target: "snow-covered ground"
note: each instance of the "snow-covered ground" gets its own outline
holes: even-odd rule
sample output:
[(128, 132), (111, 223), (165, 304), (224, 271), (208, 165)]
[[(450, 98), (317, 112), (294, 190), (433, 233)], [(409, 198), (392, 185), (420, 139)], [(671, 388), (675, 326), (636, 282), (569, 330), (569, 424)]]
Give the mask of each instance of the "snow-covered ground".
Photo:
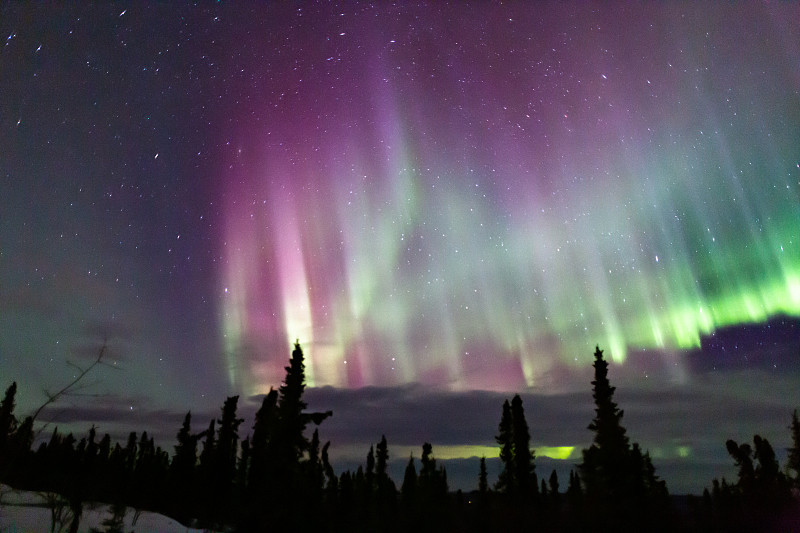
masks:
[[(35, 492), (19, 491), (0, 484), (0, 533), (29, 533), (49, 532), (51, 525), (51, 510), (47, 503), (47, 495)], [(159, 514), (147, 512), (141, 512), (134, 525), (135, 510), (129, 507), (124, 518), (124, 531), (128, 533), (132, 531), (143, 533), (155, 532), (164, 533), (176, 533), (201, 532), (204, 530), (187, 528), (175, 520)], [(107, 528), (102, 523), (112, 515), (109, 506), (104, 504), (84, 504), (79, 530), (80, 533), (90, 532), (92, 528), (103, 531)], [(65, 519), (61, 531), (68, 531), (69, 519)], [(59, 523), (54, 530), (59, 531)]]

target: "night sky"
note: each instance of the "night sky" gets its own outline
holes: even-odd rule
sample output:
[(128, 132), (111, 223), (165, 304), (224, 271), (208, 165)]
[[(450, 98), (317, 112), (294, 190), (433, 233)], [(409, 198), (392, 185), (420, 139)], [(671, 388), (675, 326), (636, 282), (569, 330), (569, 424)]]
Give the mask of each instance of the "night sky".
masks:
[(763, 434), (783, 457), (792, 409), (800, 406), (800, 6), (796, 4), (576, 3), (363, 4), (255, 3), (40, 5), (10, 2), (0, 8), (0, 384), (19, 381), (18, 414), (28, 414), (95, 357), (106, 340), (105, 362), (79, 391), (43, 412), (41, 421), (86, 431), (92, 423), (116, 435), (145, 429), (170, 448), (184, 413), (191, 408), (200, 429), (229, 395), (240, 394), (248, 432), (260, 395), (281, 383), (294, 339), (305, 348), (309, 405), (335, 413), (320, 429), (338, 469), (352, 466), (385, 432), (393, 458), (403, 462), (428, 439), (440, 459), (451, 459), (451, 488), (477, 487), (477, 455), (498, 456), (494, 440), (503, 399), (521, 391), (542, 476), (555, 466), (564, 477), (590, 441), (592, 359), (595, 344), (604, 349), (630, 437), (649, 449), (671, 491), (700, 491), (714, 477), (733, 472), (723, 442)]

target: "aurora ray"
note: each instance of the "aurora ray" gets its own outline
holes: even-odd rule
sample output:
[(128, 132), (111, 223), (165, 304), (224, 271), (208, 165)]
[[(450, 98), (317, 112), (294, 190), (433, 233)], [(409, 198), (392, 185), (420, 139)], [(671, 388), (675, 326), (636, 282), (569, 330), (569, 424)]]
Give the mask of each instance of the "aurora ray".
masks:
[[(221, 172), (220, 179), (228, 199), (224, 285), (237, 291), (225, 296), (226, 316), (239, 316), (238, 343), (226, 344), (226, 355), (244, 365), (243, 380), (254, 393), (278, 382), (285, 348), (298, 337), (306, 339), (312, 384), (351, 387), (421, 382), (457, 389), (538, 386), (555, 365), (585, 366), (595, 343), (606, 347), (614, 362), (623, 363), (630, 349), (680, 350), (699, 346), (701, 336), (728, 325), (763, 321), (780, 314), (800, 316), (800, 237), (797, 73), (791, 62), (772, 59), (789, 53), (780, 40), (753, 41), (735, 36), (756, 31), (730, 10), (718, 10), (729, 30), (699, 31), (670, 7), (629, 8), (619, 20), (548, 17), (527, 8), (486, 10), (475, 40), (466, 16), (450, 30), (443, 13), (428, 13), (429, 26), (406, 29), (413, 8), (396, 20), (383, 12), (381, 30), (350, 31), (363, 12), (326, 27), (329, 58), (309, 54), (273, 67), (274, 87), (291, 87), (291, 103), (275, 103), (268, 129), (251, 124), (236, 131), (247, 171)], [(679, 40), (665, 38), (648, 22), (656, 18), (686, 34)], [(568, 25), (583, 38), (562, 42), (557, 38)], [(679, 361), (671, 361), (675, 380), (686, 376)], [(754, 24), (777, 31), (765, 13)], [(284, 315), (266, 325), (257, 317)]]

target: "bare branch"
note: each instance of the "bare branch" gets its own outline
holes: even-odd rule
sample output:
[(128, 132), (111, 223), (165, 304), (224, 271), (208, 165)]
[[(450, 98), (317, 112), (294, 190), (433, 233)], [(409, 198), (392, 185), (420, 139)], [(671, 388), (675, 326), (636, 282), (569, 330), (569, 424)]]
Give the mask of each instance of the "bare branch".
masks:
[(106, 340), (100, 349), (97, 358), (89, 365), (85, 369), (73, 364), (71, 364), (81, 371), (72, 381), (57, 392), (53, 394), (47, 393), (47, 399), (35, 412), (32, 417), (34, 421), (44, 408), (55, 402), (62, 396), (71, 392), (91, 370), (101, 363), (107, 347), (107, 343)]

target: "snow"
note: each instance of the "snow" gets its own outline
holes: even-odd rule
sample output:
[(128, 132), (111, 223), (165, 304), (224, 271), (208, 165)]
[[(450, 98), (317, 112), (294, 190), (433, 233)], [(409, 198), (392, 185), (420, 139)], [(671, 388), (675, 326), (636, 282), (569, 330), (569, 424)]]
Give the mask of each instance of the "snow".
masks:
[[(21, 533), (50, 531), (51, 517), (45, 494), (41, 493), (16, 490), (4, 485), (0, 485), (0, 530), (4, 533)], [(202, 532), (205, 530), (188, 528), (175, 520), (159, 514), (143, 511), (133, 525), (135, 510), (129, 507), (124, 518), (124, 531), (174, 533)], [(90, 532), (93, 527), (102, 531), (106, 528), (101, 523), (112, 515), (107, 504), (85, 503), (78, 533)], [(67, 531), (70, 522), (66, 520), (61, 531)]]

